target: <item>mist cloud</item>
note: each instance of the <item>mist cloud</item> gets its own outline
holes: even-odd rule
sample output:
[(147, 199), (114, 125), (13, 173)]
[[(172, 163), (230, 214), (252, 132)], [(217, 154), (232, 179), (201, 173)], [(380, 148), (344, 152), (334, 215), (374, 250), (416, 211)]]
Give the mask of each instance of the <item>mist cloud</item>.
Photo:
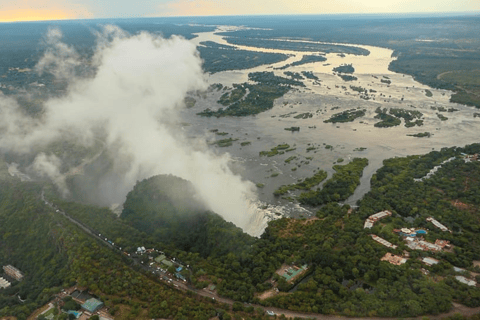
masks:
[[(188, 91), (206, 89), (201, 63), (195, 45), (180, 37), (163, 38), (146, 33), (129, 35), (116, 27), (108, 26), (98, 35), (97, 50), (89, 63), (96, 72), (92, 76), (75, 77), (76, 68), (85, 63), (75, 50), (61, 42), (61, 32), (56, 29), (50, 30), (46, 36), (46, 42), (49, 46), (36, 68), (41, 72), (49, 72), (61, 79), (70, 79), (68, 91), (63, 97), (50, 99), (44, 103), (44, 111), (41, 117), (33, 119), (22, 114), (13, 100), (0, 97), (0, 129), (3, 133), (0, 137), (0, 148), (25, 153), (46, 145), (55, 140), (67, 138), (80, 146), (92, 146), (97, 138), (97, 133), (101, 131), (105, 150), (113, 161), (110, 174), (113, 178), (102, 183), (104, 189), (101, 195), (111, 202), (122, 200), (137, 181), (158, 174), (172, 174), (192, 182), (199, 195), (210, 209), (247, 231), (252, 219), (256, 219), (255, 207), (250, 204), (256, 200), (253, 184), (232, 173), (229, 167), (230, 155), (218, 156), (209, 151), (203, 138), (193, 142), (184, 137), (172, 124), (176, 122), (178, 106), (182, 106)], [(53, 155), (39, 153), (30, 168), (43, 176), (47, 176), (54, 181), (61, 190), (66, 190), (65, 179), (60, 172), (61, 161)], [(258, 229), (249, 233), (259, 234)]]
[(66, 184), (66, 177), (60, 171), (61, 166), (62, 162), (59, 158), (52, 154), (47, 156), (45, 153), (41, 152), (36, 156), (32, 165), (27, 169), (32, 170), (41, 176), (49, 178), (59, 189), (63, 196), (69, 195), (69, 191)]

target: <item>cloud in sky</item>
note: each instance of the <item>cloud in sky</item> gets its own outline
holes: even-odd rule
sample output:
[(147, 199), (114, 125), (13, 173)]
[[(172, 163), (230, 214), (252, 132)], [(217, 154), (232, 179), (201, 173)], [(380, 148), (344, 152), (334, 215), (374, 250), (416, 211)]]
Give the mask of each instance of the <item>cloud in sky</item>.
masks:
[(296, 1), (288, 0), (245, 0), (241, 1), (233, 0), (146, 0), (139, 2), (127, 0), (1, 0), (0, 21), (22, 21), (91, 18), (161, 16), (245, 15), (256, 14), (318, 14), (341, 13), (399, 13), (422, 12), (463, 12), (480, 11), (480, 0), (424, 0), (420, 1), (414, 0), (303, 0)]

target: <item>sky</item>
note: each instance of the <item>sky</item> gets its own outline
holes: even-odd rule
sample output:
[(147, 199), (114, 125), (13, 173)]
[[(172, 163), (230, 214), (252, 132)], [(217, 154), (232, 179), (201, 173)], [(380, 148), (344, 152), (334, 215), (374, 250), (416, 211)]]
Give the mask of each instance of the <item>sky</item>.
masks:
[(73, 19), (116, 18), (143, 17), (186, 16), (241, 15), (290, 14), (322, 14), (345, 13), (417, 13), (480, 12), (480, 0), (347, 0), (241, 0), (147, 0), (136, 1), (130, 0), (0, 0), (0, 22)]

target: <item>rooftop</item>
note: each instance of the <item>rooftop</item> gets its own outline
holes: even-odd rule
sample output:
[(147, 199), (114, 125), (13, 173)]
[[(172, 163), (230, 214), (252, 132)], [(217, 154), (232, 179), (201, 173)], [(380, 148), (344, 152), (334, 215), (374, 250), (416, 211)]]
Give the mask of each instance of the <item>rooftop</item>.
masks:
[(392, 264), (396, 265), (400, 265), (406, 263), (407, 259), (403, 257), (396, 255), (390, 254), (392, 253), (387, 252), (384, 257), (381, 258), (381, 261), (386, 261)]
[(103, 306), (103, 302), (100, 301), (100, 300), (93, 298), (92, 298), (88, 300), (83, 304), (82, 303), (82, 308), (92, 313), (96, 311), (99, 308)]
[(422, 259), (422, 263), (423, 262), (427, 265), (429, 266), (434, 265), (439, 263), (439, 260), (429, 257), (426, 257)]
[(476, 285), (476, 281), (469, 279), (468, 279), (463, 276), (455, 276), (456, 279), (460, 282), (465, 284), (469, 286), (474, 286)]

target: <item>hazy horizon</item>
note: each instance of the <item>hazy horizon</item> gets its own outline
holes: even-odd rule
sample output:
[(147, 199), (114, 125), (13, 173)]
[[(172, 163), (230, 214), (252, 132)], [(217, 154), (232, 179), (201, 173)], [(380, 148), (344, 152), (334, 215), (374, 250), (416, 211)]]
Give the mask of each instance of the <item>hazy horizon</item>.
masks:
[(25, 0), (20, 2), (12, 0), (6, 0), (0, 13), (0, 22), (41, 21), (96, 19), (141, 18), (155, 17), (159, 18), (174, 17), (207, 17), (240, 16), (287, 15), (404, 15), (475, 15), (480, 13), (480, 2), (465, 0), (456, 1), (450, 0), (439, 3), (433, 0), (427, 0), (423, 2), (395, 0), (387, 2), (376, 0), (362, 0), (361, 2), (353, 0), (336, 0), (323, 3), (316, 0), (305, 0), (300, 4), (284, 0), (267, 0), (257, 1), (247, 0), (243, 2), (206, 0), (147, 0), (139, 4), (124, 0), (117, 1), (105, 0), (100, 2), (91, 0), (47, 0), (40, 3), (33, 0)]

